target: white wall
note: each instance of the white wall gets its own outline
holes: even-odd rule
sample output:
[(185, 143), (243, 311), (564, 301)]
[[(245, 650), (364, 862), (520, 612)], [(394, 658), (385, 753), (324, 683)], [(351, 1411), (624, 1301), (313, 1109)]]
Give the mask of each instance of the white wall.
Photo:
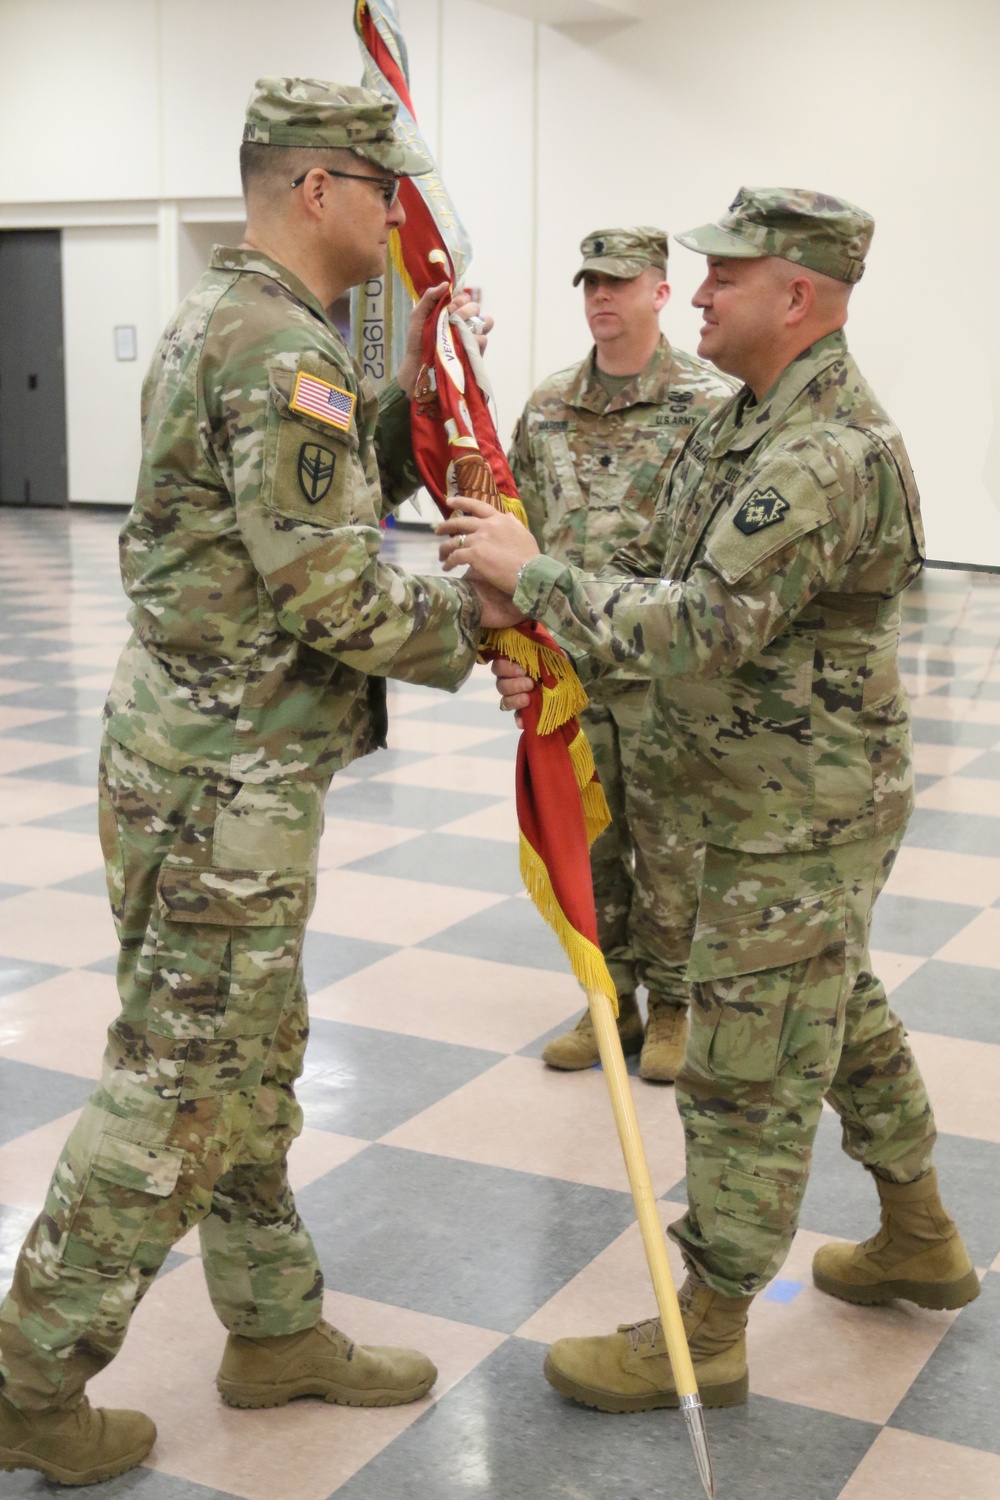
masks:
[(240, 194), (237, 157), (246, 103), (255, 80), (262, 75), (325, 77), (355, 82), (361, 72), (350, 0), (303, 0), (277, 5), (270, 0), (160, 0), (163, 116), (162, 196), (169, 198), (216, 197)]
[(25, 202), (156, 197), (158, 191), (159, 121), (157, 5), (154, 0), (0, 0), (0, 202)]
[[(67, 401), (68, 477), (70, 500), (84, 502), (108, 501), (133, 502), (140, 455), (139, 400), (142, 377), (160, 333), (157, 236), (154, 227), (71, 228), (63, 231), (62, 263)], [(131, 325), (137, 329), (137, 360), (121, 362), (115, 358), (114, 326)]]
[(350, 0), (301, 0), (278, 7), (270, 0), (15, 0), (0, 0), (0, 202), (220, 197), (240, 194), (237, 154), (246, 102), (256, 78), (267, 73), (356, 78), (359, 67)]
[[(839, 192), (873, 211), (878, 225), (867, 276), (853, 297), (850, 337), (861, 364), (905, 433), (922, 487), (930, 551), (935, 559), (1000, 564), (1000, 294), (984, 263), (1000, 237), (1000, 202), (993, 187), (1000, 106), (994, 75), (1000, 37), (1000, 5), (990, 0), (850, 0), (810, 5), (792, 0), (643, 0), (647, 17), (634, 24), (552, 29), (510, 12), (507, 0), (400, 0), (417, 111), (476, 247), (470, 277), (499, 321), (489, 357), (505, 433), (535, 380), (581, 356), (588, 343), (579, 294), (570, 287), (580, 237), (595, 226), (654, 221), (674, 231), (716, 216), (743, 182), (786, 182)], [(361, 70), (352, 29), (353, 0), (302, 0), (279, 8), (264, 0), (0, 0), (0, 224), (110, 222), (122, 207), (159, 226), (159, 264), (135, 243), (132, 276), (156, 279), (161, 310), (190, 283), (213, 233), (187, 230), (192, 219), (239, 220), (236, 150), (246, 96), (260, 72), (289, 72), (356, 80)], [(677, 344), (693, 347), (698, 322), (688, 303), (701, 272), (701, 259), (677, 247), (670, 262), (674, 294), (666, 325)], [(71, 473), (98, 473), (80, 438), (71, 440)], [(88, 262), (97, 282), (108, 279), (110, 263)], [(101, 307), (106, 290), (76, 286)]]

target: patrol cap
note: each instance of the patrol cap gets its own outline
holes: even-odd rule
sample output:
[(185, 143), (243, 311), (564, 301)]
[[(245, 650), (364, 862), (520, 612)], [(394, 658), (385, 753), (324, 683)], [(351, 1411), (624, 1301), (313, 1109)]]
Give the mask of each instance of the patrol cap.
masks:
[(587, 272), (594, 272), (620, 279), (632, 279), (651, 265), (665, 273), (667, 268), (668, 240), (666, 231), (655, 227), (642, 226), (593, 231), (581, 241), (582, 265), (572, 280), (575, 287)]
[(396, 176), (415, 176), (431, 171), (431, 164), (405, 142), (395, 125), (396, 103), (373, 91), (355, 86), (340, 85), (309, 78), (265, 77), (257, 80), (247, 107), (243, 141), (272, 145), (347, 149)]
[(864, 271), (864, 260), (874, 232), (874, 219), (862, 209), (845, 200), (809, 190), (786, 188), (742, 187), (721, 220), (674, 236), (683, 245), (702, 254), (730, 258), (781, 257), (850, 284), (859, 281)]

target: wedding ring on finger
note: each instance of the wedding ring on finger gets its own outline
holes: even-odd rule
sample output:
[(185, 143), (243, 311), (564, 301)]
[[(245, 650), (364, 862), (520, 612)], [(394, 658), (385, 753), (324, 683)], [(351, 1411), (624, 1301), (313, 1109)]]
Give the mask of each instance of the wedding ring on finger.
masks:
[(459, 534), (456, 538), (457, 548), (461, 549), (465, 547), (467, 539), (465, 534)]
[(482, 317), (473, 315), (466, 320), (469, 330), (475, 335), (482, 335), (485, 331), (485, 321)]

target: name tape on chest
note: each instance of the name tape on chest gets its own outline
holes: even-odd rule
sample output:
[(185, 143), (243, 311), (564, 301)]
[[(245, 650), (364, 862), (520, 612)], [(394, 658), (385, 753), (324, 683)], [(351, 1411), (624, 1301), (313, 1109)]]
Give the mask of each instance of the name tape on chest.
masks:
[(356, 402), (355, 395), (315, 376), (299, 371), (296, 377), (295, 385), (289, 405), (290, 410), (307, 414), (338, 430), (349, 432)]
[(734, 524), (744, 535), (750, 536), (782, 520), (791, 506), (772, 485), (763, 490), (755, 490), (740, 506), (733, 518)]

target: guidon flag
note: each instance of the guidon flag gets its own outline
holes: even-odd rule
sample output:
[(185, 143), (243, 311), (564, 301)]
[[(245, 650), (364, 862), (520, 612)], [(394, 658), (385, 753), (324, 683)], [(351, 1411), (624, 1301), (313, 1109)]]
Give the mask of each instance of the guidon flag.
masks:
[[(390, 236), (391, 267), (385, 282), (396, 276), (413, 304), (429, 288), (446, 281), (449, 288), (424, 325), (423, 363), (411, 408), (412, 444), (424, 484), (444, 514), (452, 514), (444, 501), (459, 495), (474, 496), (527, 521), (498, 435), (487, 376), (476, 343), (461, 319), (449, 317), (449, 303), (471, 257), (469, 242), (420, 133), (410, 95), (407, 57), (394, 0), (356, 0), (355, 23), (364, 62), (363, 84), (397, 103), (397, 125), (411, 150), (421, 152), (431, 169), (425, 176), (401, 178), (398, 193), (406, 216), (404, 225)], [(541, 624), (529, 621), (512, 628), (487, 632), (480, 654), (482, 661), (502, 656), (518, 663), (538, 684), (524, 713), (515, 774), (521, 873), (530, 896), (559, 939), (582, 986), (605, 994), (617, 1012), (616, 990), (598, 943), (588, 847), (611, 820), (590, 747), (576, 717), (588, 699), (568, 658)], [(392, 331), (372, 321), (364, 307), (359, 336), (364, 339), (377, 327), (386, 355), (393, 347)], [(377, 285), (362, 289), (368, 306), (376, 305)]]

